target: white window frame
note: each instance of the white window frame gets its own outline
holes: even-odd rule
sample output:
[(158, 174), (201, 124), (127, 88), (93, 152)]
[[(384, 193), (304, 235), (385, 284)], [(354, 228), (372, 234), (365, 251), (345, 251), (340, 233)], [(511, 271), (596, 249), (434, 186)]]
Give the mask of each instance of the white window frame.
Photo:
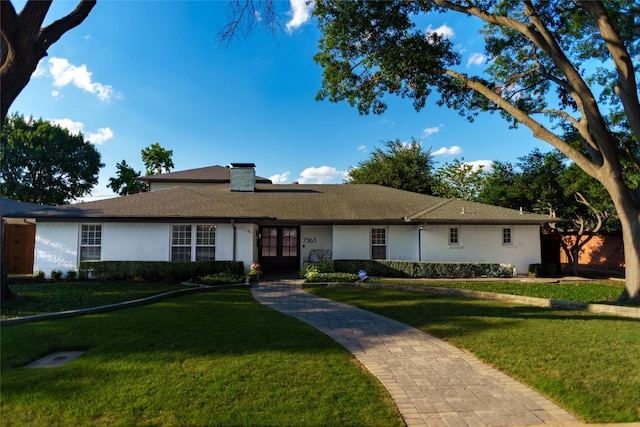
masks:
[(502, 245), (505, 246), (513, 246), (513, 228), (511, 227), (502, 227)]
[[(370, 235), (370, 255), (371, 259), (388, 259), (388, 231), (386, 227), (371, 227), (369, 235)], [(378, 257), (374, 258), (374, 248), (381, 248), (382, 246), (384, 249), (384, 258)], [(382, 231), (384, 242), (382, 243), (378, 242), (374, 237), (374, 231)], [(380, 236), (375, 236), (378, 238)]]
[[(98, 223), (86, 223), (84, 224), (80, 224), (79, 237), (79, 244), (78, 257), (79, 261), (91, 261), (95, 260), (97, 261), (101, 260), (102, 238), (102, 224)], [(93, 254), (95, 256), (90, 256), (88, 257), (83, 255), (83, 249), (90, 249), (97, 252), (97, 257)]]
[[(453, 247), (457, 248), (462, 246), (461, 243), (461, 228), (458, 226), (452, 226), (448, 227), (448, 243), (449, 247)], [(455, 238), (456, 236), (455, 242), (452, 238), (454, 234), (454, 229), (455, 231)]]
[[(214, 224), (172, 224), (170, 230), (170, 252), (169, 257), (170, 261), (190, 261), (192, 262), (201, 260), (199, 250), (205, 248), (209, 250), (213, 249), (213, 258), (208, 260), (215, 260), (216, 245), (217, 237), (217, 226)], [(174, 248), (188, 248), (188, 259), (174, 259)], [(213, 228), (213, 237), (203, 236), (202, 232), (208, 233), (210, 232), (202, 229), (206, 227), (210, 229)], [(176, 230), (185, 234), (177, 236), (178, 242), (174, 238)], [(184, 231), (175, 229), (178, 227), (184, 228)]]

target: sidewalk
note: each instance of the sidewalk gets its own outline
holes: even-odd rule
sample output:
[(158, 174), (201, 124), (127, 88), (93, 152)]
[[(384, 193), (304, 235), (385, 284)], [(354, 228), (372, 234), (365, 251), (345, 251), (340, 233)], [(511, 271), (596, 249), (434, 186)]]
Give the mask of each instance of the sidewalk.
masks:
[(531, 389), (483, 363), (474, 357), (438, 339), (400, 322), (363, 310), (312, 295), (302, 290), (300, 280), (283, 280), (261, 282), (259, 286), (251, 288), (254, 298), (260, 303), (305, 322), (323, 332), (350, 351), (369, 371), (376, 375), (389, 392), (408, 426), (514, 426), (547, 425), (561, 426), (581, 424), (571, 414)]

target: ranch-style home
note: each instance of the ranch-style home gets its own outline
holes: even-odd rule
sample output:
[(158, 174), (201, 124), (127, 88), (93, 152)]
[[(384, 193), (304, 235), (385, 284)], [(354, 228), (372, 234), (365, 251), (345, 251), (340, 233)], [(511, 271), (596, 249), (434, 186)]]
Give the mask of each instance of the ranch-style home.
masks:
[(336, 259), (379, 259), (448, 262), (493, 262), (513, 264), (518, 272), (526, 272), (529, 265), (541, 261), (540, 225), (557, 219), (542, 215), (454, 199), (446, 199), (374, 185), (346, 184), (274, 184), (268, 179), (257, 177), (253, 163), (234, 163), (230, 167), (214, 166), (139, 178), (149, 184), (150, 192), (31, 211), (28, 215), (36, 221), (36, 240), (33, 271), (76, 271), (81, 260), (189, 261), (212, 260), (243, 260), (246, 270), (253, 262), (259, 262), (266, 273), (299, 270), (305, 260), (321, 257)]

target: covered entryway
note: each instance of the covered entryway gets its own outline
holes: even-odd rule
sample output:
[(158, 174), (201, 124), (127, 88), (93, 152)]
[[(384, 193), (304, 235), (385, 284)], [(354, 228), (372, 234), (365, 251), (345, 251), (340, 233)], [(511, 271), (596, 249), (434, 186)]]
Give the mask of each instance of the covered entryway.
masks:
[(283, 226), (266, 226), (260, 228), (259, 251), (259, 262), (263, 271), (267, 274), (296, 271), (300, 269), (299, 244), (299, 227)]

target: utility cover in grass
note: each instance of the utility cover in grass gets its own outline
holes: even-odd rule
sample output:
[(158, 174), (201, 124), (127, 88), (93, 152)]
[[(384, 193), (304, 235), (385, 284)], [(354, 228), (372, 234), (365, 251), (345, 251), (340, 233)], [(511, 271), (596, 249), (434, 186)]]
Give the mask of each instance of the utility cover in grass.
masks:
[(59, 367), (81, 356), (85, 352), (79, 351), (58, 351), (45, 356), (29, 364), (24, 368), (54, 368)]

